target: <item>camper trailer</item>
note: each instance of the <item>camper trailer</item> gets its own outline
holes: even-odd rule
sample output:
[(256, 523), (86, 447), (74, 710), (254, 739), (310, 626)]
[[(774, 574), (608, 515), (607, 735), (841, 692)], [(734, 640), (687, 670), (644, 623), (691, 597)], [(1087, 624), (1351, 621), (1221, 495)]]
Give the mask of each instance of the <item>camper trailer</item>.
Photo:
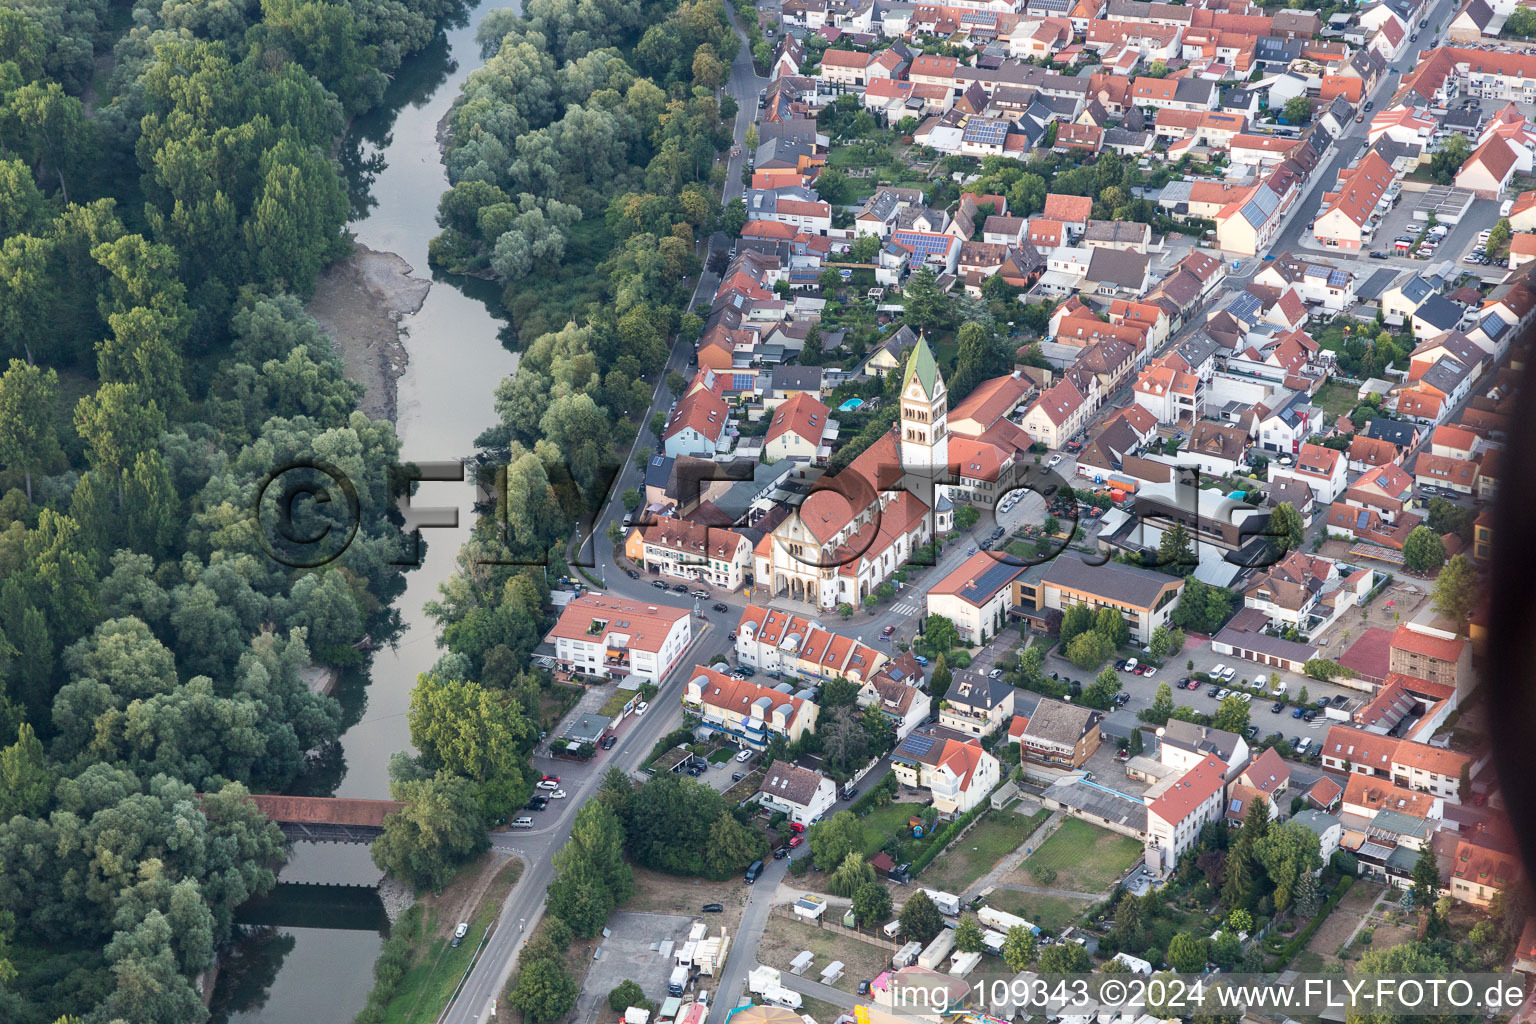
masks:
[(954, 917), (959, 915), (961, 906), (959, 897), (954, 894), (932, 889), (925, 888), (921, 890), (932, 900), (944, 916)]
[(918, 965), (931, 970), (938, 970), (953, 949), (955, 941), (954, 930), (950, 929), (943, 929), (922, 952), (918, 958)]
[(916, 962), (923, 949), (923, 943), (916, 941), (910, 941), (900, 948), (892, 957), (892, 967), (898, 969), (909, 966)]

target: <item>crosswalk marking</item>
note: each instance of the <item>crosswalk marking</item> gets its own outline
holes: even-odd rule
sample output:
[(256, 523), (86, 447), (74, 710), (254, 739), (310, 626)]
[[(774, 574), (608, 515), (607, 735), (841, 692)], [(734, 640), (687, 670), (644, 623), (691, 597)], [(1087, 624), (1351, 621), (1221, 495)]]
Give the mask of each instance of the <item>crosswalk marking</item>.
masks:
[(916, 613), (919, 609), (919, 605), (911, 601), (902, 601), (893, 606), (893, 611), (903, 615), (910, 615)]

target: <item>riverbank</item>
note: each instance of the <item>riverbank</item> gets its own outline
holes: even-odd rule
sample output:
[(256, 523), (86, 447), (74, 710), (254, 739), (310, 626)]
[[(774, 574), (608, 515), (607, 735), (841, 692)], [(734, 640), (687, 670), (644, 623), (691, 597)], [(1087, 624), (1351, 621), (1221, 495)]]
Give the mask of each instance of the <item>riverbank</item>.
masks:
[(405, 372), (409, 360), (401, 335), (400, 319), (422, 309), (432, 282), (412, 276), (415, 268), (395, 253), (379, 252), (357, 243), (353, 254), (330, 267), (320, 278), (307, 309), (331, 338), (344, 362), (347, 376), (366, 388), (360, 407), (370, 417), (396, 421), (398, 402), (397, 382)]
[[(492, 849), (474, 864), (466, 865), (442, 893), (425, 895), (397, 920), (375, 966), (375, 986), (358, 1021), (395, 1022), (399, 1024), (429, 1024), (437, 1019), (480, 947), (488, 929), (495, 923), (505, 900), (523, 873), (524, 862)], [(467, 924), (466, 934), (458, 947), (451, 944), (458, 924)], [(391, 879), (381, 885), (381, 895)]]

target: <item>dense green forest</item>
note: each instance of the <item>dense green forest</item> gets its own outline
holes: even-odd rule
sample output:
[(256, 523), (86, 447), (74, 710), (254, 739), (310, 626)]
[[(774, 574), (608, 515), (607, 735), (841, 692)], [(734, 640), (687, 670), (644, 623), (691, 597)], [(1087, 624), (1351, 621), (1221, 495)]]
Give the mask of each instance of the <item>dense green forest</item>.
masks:
[[(0, 1020), (42, 1024), (69, 1013), (88, 1021), (189, 1022), (205, 1016), (192, 980), (231, 933), (234, 908), (273, 887), (284, 839), (242, 796), (289, 785), (342, 726), (337, 701), (312, 694), (301, 675), (312, 663), (340, 668), (361, 661), (368, 637), (387, 636), (403, 548), (388, 475), (399, 448), (392, 425), (356, 411), (359, 390), (302, 304), (324, 265), (349, 251), (347, 190), (331, 155), (349, 117), (378, 103), (388, 74), (460, 9), (454, 0), (267, 0), (255, 2), (0, 0), (0, 655), (0, 951)], [(277, 468), (319, 458), (352, 478), (361, 512), (359, 535), (340, 558), (318, 569), (292, 569), (268, 556), (252, 513), (260, 486)]]
[(447, 163), (452, 189), (442, 197), (439, 219), (444, 231), (432, 244), (433, 263), (451, 271), (488, 275), (505, 284), (504, 301), (518, 329), (528, 338), (592, 316), (603, 306), (619, 317), (635, 308), (658, 315), (667, 290), (688, 271), (696, 236), (713, 230), (719, 215), (723, 168), (716, 168), (715, 154), (731, 145), (728, 120), (735, 112), (734, 100), (716, 97), (740, 44), (720, 0), (608, 0), (580, 4), (564, 0), (532, 0), (520, 16), (506, 9), (488, 12), (478, 32), (488, 63), (470, 76), (452, 117)]

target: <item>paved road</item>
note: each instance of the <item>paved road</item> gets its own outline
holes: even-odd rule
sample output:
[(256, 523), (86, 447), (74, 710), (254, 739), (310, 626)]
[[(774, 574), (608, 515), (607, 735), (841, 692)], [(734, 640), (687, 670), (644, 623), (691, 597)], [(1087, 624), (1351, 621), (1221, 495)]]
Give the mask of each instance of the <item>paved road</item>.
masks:
[[(1435, 0), (1425, 17), (1430, 26), (1419, 31), (1422, 38), (1416, 43), (1412, 43), (1402, 58), (1390, 65), (1376, 91), (1365, 99), (1374, 103), (1373, 112), (1368, 112), (1364, 123), (1351, 123), (1349, 129), (1330, 149), (1331, 158), (1314, 172), (1311, 192), (1294, 209), (1289, 223), (1270, 246), (1270, 251), (1277, 253), (1305, 248), (1299, 244), (1302, 237), (1310, 237), (1313, 223), (1321, 203), (1322, 196), (1337, 180), (1337, 172), (1354, 161), (1366, 140), (1372, 113), (1381, 109), (1400, 86), (1402, 73), (1410, 71), (1417, 63), (1420, 53), (1438, 44), (1430, 37), (1437, 27), (1448, 25), (1454, 5), (1448, 0)], [(1344, 259), (1359, 258), (1349, 254), (1328, 252), (1329, 257)]]
[(753, 887), (753, 892), (731, 944), (724, 969), (716, 978), (716, 986), (707, 1024), (723, 1024), (730, 1010), (742, 1004), (748, 975), (757, 964), (756, 953), (766, 926), (779, 884), (786, 876), (788, 860), (766, 860), (763, 872)]
[[(537, 925), (553, 873), (552, 858), (569, 837), (575, 810), (595, 790), (602, 772), (614, 764), (633, 775), (656, 742), (681, 721), (680, 696), (688, 670), (727, 648), (726, 629), (696, 620), (694, 630), (708, 629), (693, 650), (665, 681), (649, 714), (633, 720), (622, 732), (614, 750), (575, 770), (566, 763), (535, 757), (535, 768), (562, 774), (562, 786), (571, 796), (553, 806), (533, 830), (495, 834), (492, 845), (520, 856), (525, 864), (524, 875), (505, 903), (494, 932), (459, 995), (443, 1016), (444, 1024), (469, 1024), (494, 1019), (495, 1003), (512, 972), (518, 949)], [(727, 89), (740, 108), (733, 129), (736, 144), (744, 147), (746, 127), (755, 119), (758, 92), (767, 82), (754, 74), (749, 49), (744, 44), (734, 61)], [(630, 459), (613, 490), (611, 501), (588, 544), (597, 546), (595, 565), (611, 569), (614, 555), (605, 531), (609, 518), (622, 518), (623, 510), (617, 499), (626, 487), (635, 486), (641, 472)], [(649, 586), (614, 572), (613, 592), (648, 600), (656, 594)], [(725, 200), (741, 193), (740, 170), (745, 154), (728, 159)], [(713, 294), (719, 280), (705, 267), (695, 290), (694, 303)], [(666, 368), (686, 371), (689, 353), (687, 345), (676, 345)], [(670, 407), (671, 399), (664, 384), (659, 375), (651, 412)], [(709, 240), (713, 248), (724, 244), (722, 235)]]

